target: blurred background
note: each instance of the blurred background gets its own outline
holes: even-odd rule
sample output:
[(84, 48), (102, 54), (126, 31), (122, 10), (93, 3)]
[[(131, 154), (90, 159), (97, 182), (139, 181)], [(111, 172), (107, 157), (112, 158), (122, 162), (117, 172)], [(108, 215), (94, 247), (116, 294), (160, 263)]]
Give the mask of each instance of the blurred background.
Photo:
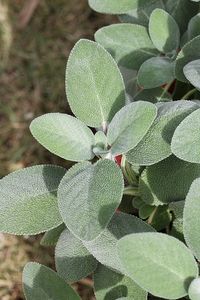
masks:
[[(0, 0), (0, 178), (13, 171), (32, 165), (46, 163), (53, 163), (66, 166), (66, 162), (49, 153), (33, 139), (29, 131), (29, 125), (32, 119), (44, 113), (53, 112), (69, 112), (64, 89), (64, 77), (67, 58), (72, 47), (81, 38), (93, 39), (93, 34), (98, 28), (112, 23), (116, 21), (114, 17), (97, 14), (91, 11), (86, 0)], [(39, 243), (41, 237), (17, 237), (0, 234), (0, 300), (20, 300), (24, 299), (21, 286), (21, 272), (27, 261), (37, 261), (54, 268), (53, 255), (53, 249), (43, 248)], [(87, 279), (78, 284), (74, 285), (83, 299), (94, 299), (91, 293), (91, 280)]]

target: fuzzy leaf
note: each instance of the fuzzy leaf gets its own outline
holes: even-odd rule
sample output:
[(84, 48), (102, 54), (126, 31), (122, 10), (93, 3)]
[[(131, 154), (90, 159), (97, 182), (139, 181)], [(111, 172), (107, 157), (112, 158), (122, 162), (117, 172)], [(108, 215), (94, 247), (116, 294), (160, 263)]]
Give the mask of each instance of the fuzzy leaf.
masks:
[[(89, 4), (92, 9), (98, 12), (102, 13), (115, 14), (119, 14), (128, 12), (130, 10), (137, 8), (139, 0), (125, 0), (121, 1), (111, 0), (89, 0)], [(143, 1), (144, 3), (144, 0)]]
[(94, 283), (95, 295), (97, 300), (115, 300), (119, 298), (117, 297), (124, 296), (124, 297), (128, 296), (129, 297), (124, 299), (147, 300), (147, 292), (146, 292), (139, 287), (134, 281), (129, 278), (125, 276), (115, 272), (107, 268), (102, 265), (99, 265), (94, 274)]
[(124, 106), (125, 102), (125, 88), (121, 74), (114, 60), (106, 50), (97, 43), (87, 40), (80, 40), (74, 47), (69, 57), (66, 70), (66, 91), (69, 104), (74, 114), (81, 120), (91, 127), (97, 127), (104, 126), (112, 119), (116, 112)]
[(188, 294), (189, 294), (189, 298), (192, 300), (199, 300), (200, 298), (200, 278), (195, 278), (197, 279), (194, 279), (191, 283), (189, 287)]
[(23, 286), (25, 294), (27, 300), (66, 300), (81, 300), (75, 291), (61, 278), (57, 275), (58, 274), (51, 269), (37, 263), (28, 263), (25, 267), (23, 273)]
[(84, 278), (90, 274), (95, 270), (97, 266), (97, 262), (95, 258), (90, 254), (81, 241), (74, 236), (72, 234), (67, 228), (62, 233), (58, 241), (55, 251), (55, 257), (56, 269), (59, 275), (64, 279), (69, 282), (75, 282), (83, 278)]
[(84, 242), (85, 246), (92, 255), (102, 264), (106, 266), (123, 274), (125, 274), (124, 270), (119, 259), (116, 247), (118, 240), (124, 236), (131, 233), (146, 232), (150, 232), (155, 230), (146, 223), (141, 220), (135, 216), (119, 212), (115, 214), (112, 219), (108, 226), (99, 237), (92, 241), (88, 242)]
[(96, 164), (84, 163), (77, 164), (68, 171), (61, 182), (58, 189), (59, 207), (62, 218), (66, 225), (73, 234), (83, 240), (92, 240), (98, 236), (105, 228), (109, 222), (115, 211), (121, 202), (124, 185), (122, 173), (119, 167), (112, 161), (106, 159), (98, 161)]
[(200, 177), (193, 182), (187, 195), (184, 209), (183, 218), (183, 227), (184, 237), (188, 246), (191, 248), (194, 254), (197, 258), (199, 261), (200, 257), (200, 233), (199, 235), (200, 229), (200, 217), (199, 219), (200, 211)]
[(133, 24), (116, 24), (108, 26), (99, 29), (95, 34), (95, 40), (103, 46), (104, 48), (108, 50), (117, 62), (118, 64), (130, 69), (139, 69), (139, 68), (143, 62), (152, 57), (157, 55), (157, 51), (153, 45), (150, 39), (146, 28), (142, 26)]
[(174, 202), (170, 203), (169, 208), (169, 209), (173, 211), (174, 218), (170, 233), (173, 236), (181, 240), (182, 241), (184, 241), (183, 232), (183, 211), (185, 203), (185, 202), (183, 199), (182, 201)]
[(190, 83), (199, 90), (200, 90), (200, 59), (193, 61), (189, 63), (184, 67), (183, 71), (185, 76)]
[(156, 106), (148, 102), (138, 101), (125, 106), (115, 115), (108, 128), (108, 142), (111, 146), (111, 153), (114, 155), (118, 155), (126, 152), (134, 148), (141, 140), (147, 132), (151, 126), (155, 118), (156, 118), (157, 110)]
[(193, 17), (188, 24), (188, 31), (187, 29), (188, 39), (190, 40), (194, 38), (200, 34), (200, 13), (199, 13)]
[(133, 150), (129, 151), (126, 155), (128, 161), (133, 164), (144, 165), (152, 165), (166, 158), (171, 155), (171, 140), (174, 132), (176, 128), (185, 117), (198, 108), (198, 105), (190, 101), (179, 100), (181, 101), (162, 103), (156, 104), (158, 108), (158, 115), (152, 126), (145, 136), (141, 141)]
[(56, 193), (60, 182), (66, 171), (65, 169), (57, 166), (49, 165), (38, 165), (40, 166), (29, 167), (12, 173), (0, 180), (0, 231), (18, 235), (22, 235), (26, 234), (31, 235), (37, 234), (51, 229), (56, 227), (63, 222), (59, 213)]
[(44, 246), (55, 246), (57, 244), (59, 237), (63, 231), (66, 227), (64, 223), (63, 223), (57, 227), (46, 232), (45, 233), (42, 238), (40, 242), (41, 245)]
[(199, 137), (200, 125), (200, 109), (198, 109), (182, 121), (175, 131), (174, 135), (173, 135), (171, 148), (173, 153), (179, 158), (189, 162), (196, 163), (200, 164), (200, 141)]
[(139, 189), (143, 200), (150, 205), (156, 205), (178, 201), (185, 199), (186, 196), (189, 190), (190, 186), (194, 179), (200, 177), (200, 165), (185, 162), (171, 155), (170, 157), (154, 165), (147, 167), (143, 172), (140, 179)]
[(84, 123), (77, 119), (69, 115), (58, 113), (49, 113), (41, 116), (33, 120), (30, 126), (30, 129), (32, 134), (38, 142), (51, 152), (67, 160), (75, 161), (90, 160), (94, 157), (92, 150), (95, 142), (93, 133)]
[(132, 279), (143, 288), (155, 296), (168, 299), (177, 299), (187, 295), (188, 288), (190, 283), (198, 274), (198, 266), (191, 252), (183, 243), (176, 239), (165, 234), (157, 233), (140, 233), (136, 234), (132, 234), (122, 238), (118, 243), (118, 250), (120, 258), (131, 279)]
[(163, 85), (164, 84), (171, 82), (174, 78), (174, 63), (170, 60), (168, 58), (162, 57), (154, 57), (147, 60), (141, 65), (141, 66), (138, 73), (138, 84), (145, 89), (149, 89), (159, 87)]
[(176, 22), (172, 16), (165, 11), (161, 9), (155, 9), (152, 13), (150, 17), (149, 24), (149, 30), (150, 36), (155, 46), (160, 52), (169, 53), (173, 52), (174, 51), (178, 48), (180, 40), (180, 35), (179, 28)]
[(198, 36), (196, 37), (187, 43), (185, 45), (179, 53), (176, 60), (175, 70), (176, 76), (177, 79), (184, 82), (187, 82), (187, 80), (183, 72), (184, 66), (185, 66), (190, 62), (195, 60), (200, 59), (200, 52), (196, 50), (200, 48), (200, 36)]

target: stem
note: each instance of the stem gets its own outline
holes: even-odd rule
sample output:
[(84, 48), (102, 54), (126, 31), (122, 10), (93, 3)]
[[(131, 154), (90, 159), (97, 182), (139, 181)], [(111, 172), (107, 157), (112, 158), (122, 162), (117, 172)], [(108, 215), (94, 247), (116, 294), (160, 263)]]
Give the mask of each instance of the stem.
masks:
[(131, 168), (129, 163), (127, 161), (125, 156), (124, 155), (122, 156), (121, 167), (122, 171), (124, 176), (130, 185), (136, 186), (138, 185), (138, 181), (136, 176), (134, 172)]
[(165, 86), (165, 88), (164, 88), (162, 93), (160, 97), (161, 98), (165, 95), (166, 91), (167, 93), (173, 83), (174, 81), (175, 80), (172, 81)]
[(138, 188), (130, 186), (128, 186), (124, 188), (124, 190), (123, 194), (126, 195), (135, 196), (136, 197), (140, 195)]
[(158, 207), (156, 207), (148, 219), (148, 224), (151, 224), (155, 215), (156, 211), (157, 211)]
[(188, 100), (189, 97), (194, 94), (197, 90), (195, 87), (194, 89), (193, 89), (188, 92), (183, 96), (182, 100)]

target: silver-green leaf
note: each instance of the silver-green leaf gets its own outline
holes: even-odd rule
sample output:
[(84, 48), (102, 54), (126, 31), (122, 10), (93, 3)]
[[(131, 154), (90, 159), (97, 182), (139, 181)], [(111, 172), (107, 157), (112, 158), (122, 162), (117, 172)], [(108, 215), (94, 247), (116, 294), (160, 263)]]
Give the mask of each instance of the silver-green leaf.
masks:
[(183, 71), (185, 76), (190, 83), (199, 90), (200, 90), (200, 59), (196, 60), (195, 60), (189, 63), (185, 66), (184, 67)]
[(139, 0), (125, 0), (121, 1), (111, 0), (88, 0), (90, 7), (96, 11), (101, 13), (118, 14), (125, 13), (129, 11), (130, 10), (135, 9), (138, 5)]

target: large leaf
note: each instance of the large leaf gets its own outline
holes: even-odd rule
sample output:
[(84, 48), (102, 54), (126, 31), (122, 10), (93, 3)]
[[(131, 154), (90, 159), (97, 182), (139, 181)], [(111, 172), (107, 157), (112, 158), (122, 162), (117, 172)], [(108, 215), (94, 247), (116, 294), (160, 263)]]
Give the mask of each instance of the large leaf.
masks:
[(69, 115), (58, 113), (49, 113), (41, 116), (33, 120), (30, 126), (31, 133), (36, 139), (42, 145), (51, 152), (67, 160), (76, 161), (89, 160), (94, 157), (92, 150), (95, 142), (93, 133), (84, 123), (77, 119)]
[(170, 60), (168, 58), (162, 57), (153, 57), (143, 63), (140, 68), (138, 74), (138, 81), (139, 85), (145, 89), (149, 89), (159, 87), (167, 83), (170, 83), (174, 78), (175, 77), (174, 72), (174, 63)]
[(41, 165), (23, 169), (15, 172), (3, 178), (0, 182), (0, 231), (20, 235), (28, 234), (29, 235), (37, 234), (51, 229), (61, 224), (62, 220), (58, 208), (56, 193), (60, 182), (66, 171), (65, 169), (57, 166), (45, 165)]
[(118, 250), (120, 258), (129, 275), (136, 283), (155, 296), (168, 299), (178, 299), (187, 295), (188, 288), (190, 283), (198, 274), (198, 266), (191, 252), (183, 243), (176, 239), (165, 234), (157, 233), (140, 233), (129, 235), (121, 239), (118, 243)]
[(66, 300), (81, 300), (77, 294), (70, 286), (51, 269), (37, 263), (28, 263), (25, 267), (23, 273), (23, 286), (25, 294), (27, 300)]
[(134, 148), (141, 140), (147, 132), (151, 126), (155, 118), (156, 118), (157, 110), (156, 106), (151, 103), (147, 102), (138, 101), (125, 106), (115, 115), (108, 128), (108, 142), (111, 147), (111, 153), (114, 155), (118, 155), (126, 152)]
[(80, 40), (73, 49), (69, 57), (66, 70), (66, 91), (69, 104), (74, 114), (88, 125), (94, 127), (105, 126), (107, 122), (111, 120), (115, 114), (125, 103), (125, 88), (121, 74), (114, 60), (106, 50), (97, 43), (87, 40)]
[(127, 277), (118, 273), (114, 272), (111, 270), (99, 264), (99, 265), (94, 274), (94, 283), (95, 295), (97, 300), (115, 300), (123, 296), (125, 297), (128, 296), (128, 298), (138, 300), (146, 300), (147, 298), (147, 292), (146, 292), (139, 287), (134, 281)]
[(149, 24), (149, 30), (150, 36), (155, 46), (160, 52), (169, 53), (176, 51), (179, 45), (180, 39), (180, 34), (178, 26), (176, 22), (171, 15), (166, 12), (165, 10), (159, 9), (155, 9), (152, 13), (150, 17)]
[(171, 148), (173, 153), (179, 158), (189, 162), (196, 163), (200, 164), (200, 141), (199, 137), (200, 125), (200, 109), (198, 109), (182, 121), (175, 131), (174, 135), (173, 135)]
[[(125, 0), (121, 1), (111, 0), (88, 0), (90, 7), (96, 11), (101, 13), (118, 14), (125, 13), (129, 11), (130, 10), (137, 8), (139, 1), (140, 0)], [(144, 2), (147, 0), (143, 1)]]
[(85, 246), (89, 251), (100, 263), (117, 271), (123, 274), (125, 274), (124, 270), (119, 259), (116, 246), (119, 239), (128, 234), (142, 232), (150, 232), (155, 230), (146, 223), (140, 219), (134, 216), (120, 212), (115, 214), (112, 219), (108, 226), (99, 237), (92, 241), (88, 242), (84, 242)]
[(100, 29), (95, 33), (95, 40), (99, 43), (106, 49), (108, 50), (117, 62), (118, 64), (131, 69), (139, 69), (139, 68), (143, 62), (152, 57), (157, 55), (157, 51), (153, 45), (150, 39), (146, 28), (142, 26), (138, 25), (130, 24), (115, 24), (113, 25), (107, 26)]
[(173, 102), (163, 103), (157, 104), (158, 108), (158, 115), (152, 126), (146, 135), (136, 147), (132, 150), (128, 152), (126, 156), (128, 161), (133, 164), (146, 165), (151, 165), (156, 163), (166, 158), (171, 155), (171, 140), (174, 132), (176, 128), (184, 118), (188, 115), (194, 110), (198, 108), (198, 105), (191, 102), (182, 100)]
[(185, 76), (190, 83), (199, 90), (200, 90), (200, 59), (199, 59), (191, 62), (186, 65), (183, 70)]
[(90, 254), (81, 241), (74, 236), (72, 234), (67, 228), (62, 233), (58, 241), (55, 251), (55, 257), (56, 269), (59, 275), (67, 281), (70, 282), (75, 282), (83, 278), (84, 278), (90, 274), (95, 270), (97, 266), (97, 262), (95, 258)]
[(63, 178), (58, 190), (59, 207), (62, 218), (66, 225), (73, 234), (83, 240), (92, 240), (95, 238), (104, 230), (120, 203), (122, 196), (124, 185), (122, 173), (119, 167), (112, 161), (105, 159), (107, 160), (101, 160), (93, 165), (89, 163), (82, 163), (76, 165), (69, 170)]
[(192, 184), (189, 191), (188, 195), (187, 195), (184, 209), (183, 220), (183, 229), (184, 235), (186, 242), (191, 249), (199, 261), (200, 257), (200, 217), (199, 219), (200, 213), (200, 178), (197, 178)]
[(178, 201), (185, 199), (191, 184), (195, 178), (200, 177), (200, 165), (185, 162), (171, 155), (170, 157), (154, 165), (147, 167), (143, 172), (140, 179), (140, 183), (139, 187), (142, 199), (147, 203), (151, 205), (156, 205)]
[(196, 50), (200, 48), (200, 36), (198, 36), (196, 37), (187, 43), (185, 45), (182, 49), (177, 57), (176, 62), (175, 70), (176, 76), (177, 79), (184, 82), (187, 82), (187, 80), (183, 72), (183, 68), (190, 62), (195, 60), (200, 59), (200, 52)]

